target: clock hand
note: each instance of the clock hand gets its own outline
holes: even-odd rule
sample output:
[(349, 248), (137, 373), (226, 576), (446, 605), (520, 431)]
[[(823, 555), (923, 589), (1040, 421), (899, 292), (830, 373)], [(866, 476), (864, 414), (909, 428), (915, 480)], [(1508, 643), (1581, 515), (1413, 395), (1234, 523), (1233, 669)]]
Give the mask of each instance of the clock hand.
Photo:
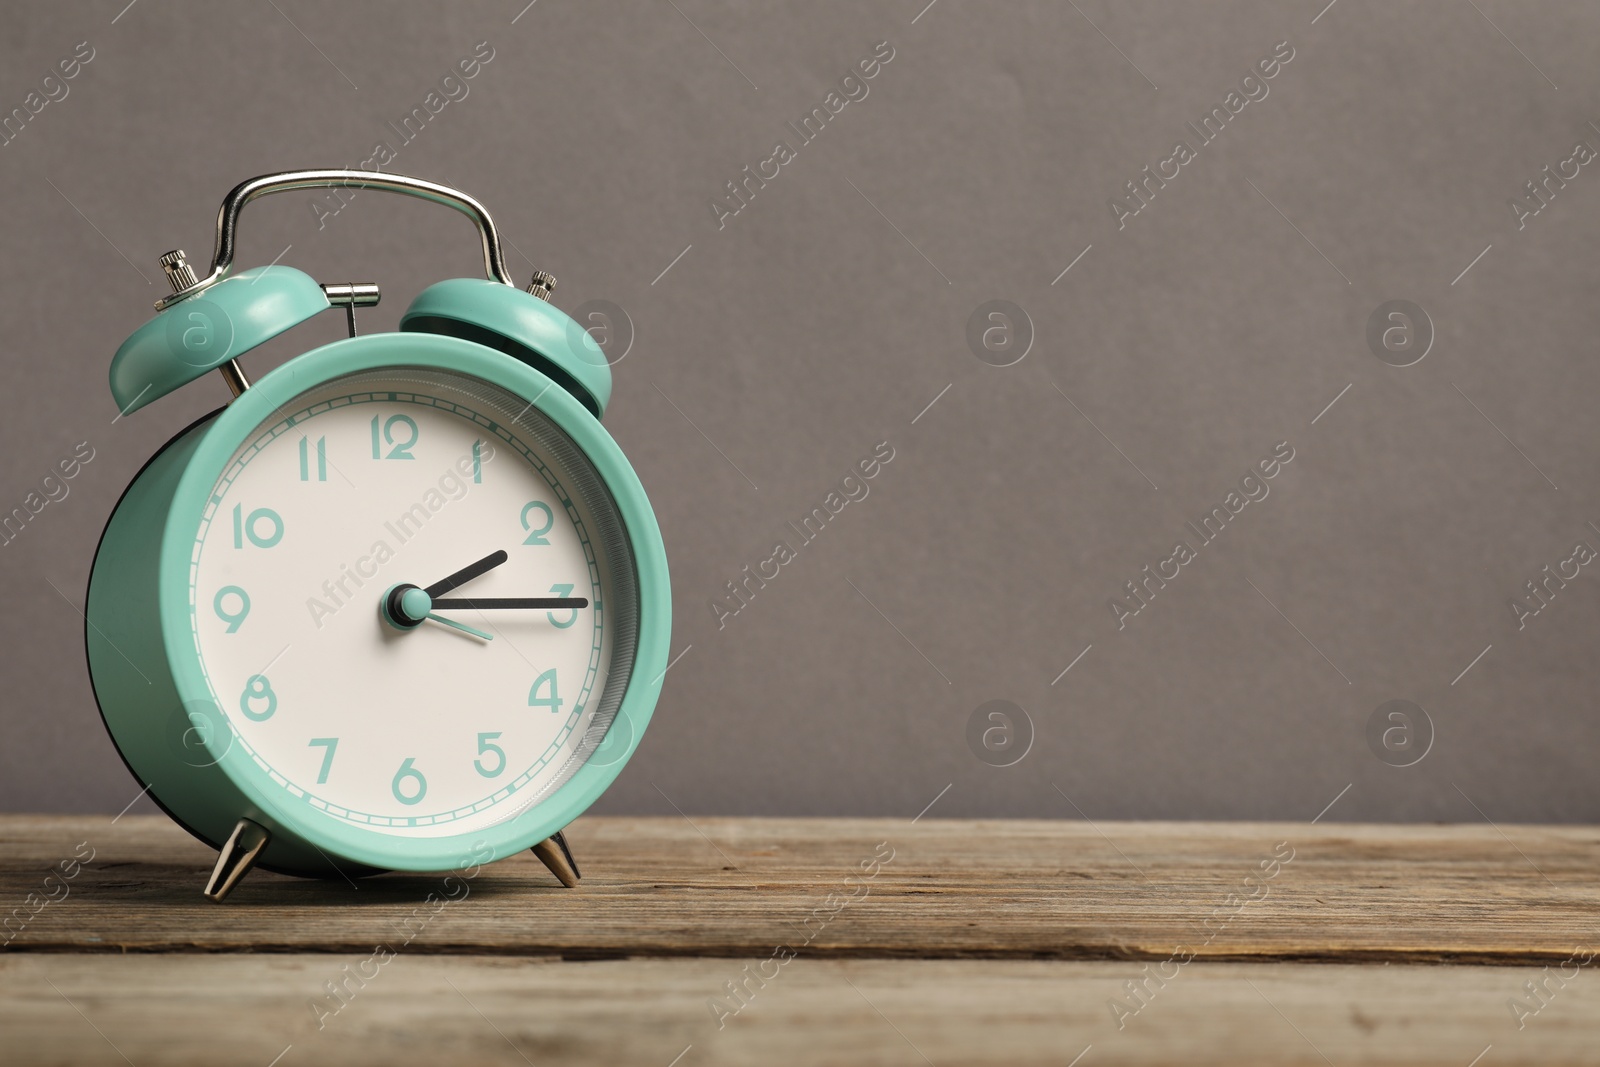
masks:
[(493, 640), (492, 635), (464, 624), (447, 619), (442, 616), (430, 613), (423, 617), (444, 625), (480, 638), (486, 641)]
[(589, 600), (579, 597), (562, 598), (451, 598), (432, 600), (432, 608), (441, 610), (464, 609), (525, 609), (546, 610), (583, 608), (589, 606)]
[(433, 613), (432, 609), (435, 605), (427, 591), (413, 585), (399, 585), (392, 588), (383, 601), (383, 612), (392, 625), (402, 629), (413, 629), (427, 619), (488, 641), (494, 638), (488, 633)]
[(499, 550), (427, 587), (425, 591), (430, 598), (435, 598), (474, 579), (506, 562), (509, 557), (504, 550)]

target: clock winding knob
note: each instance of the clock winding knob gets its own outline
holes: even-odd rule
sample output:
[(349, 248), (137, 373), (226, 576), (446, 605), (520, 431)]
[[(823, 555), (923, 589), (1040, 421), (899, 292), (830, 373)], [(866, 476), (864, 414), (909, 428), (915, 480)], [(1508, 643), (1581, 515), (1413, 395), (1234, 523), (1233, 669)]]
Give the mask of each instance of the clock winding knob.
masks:
[(551, 274), (541, 270), (536, 270), (533, 275), (527, 288), (527, 292), (545, 301), (550, 301), (552, 291), (556, 284), (556, 278)]
[(186, 254), (182, 249), (169, 251), (161, 256), (159, 261), (172, 287), (174, 293), (180, 292), (195, 285), (198, 280), (193, 268), (186, 262)]

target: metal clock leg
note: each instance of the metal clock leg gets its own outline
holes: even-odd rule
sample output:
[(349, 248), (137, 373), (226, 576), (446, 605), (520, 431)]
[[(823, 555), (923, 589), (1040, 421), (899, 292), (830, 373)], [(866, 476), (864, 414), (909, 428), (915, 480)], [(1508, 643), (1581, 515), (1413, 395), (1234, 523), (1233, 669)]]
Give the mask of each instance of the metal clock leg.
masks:
[(559, 831), (551, 837), (533, 846), (531, 850), (557, 878), (565, 888), (576, 887), (581, 875), (565, 838), (564, 831)]
[(266, 829), (248, 819), (240, 819), (223, 848), (204, 892), (205, 897), (215, 902), (222, 902), (255, 863), (271, 839)]

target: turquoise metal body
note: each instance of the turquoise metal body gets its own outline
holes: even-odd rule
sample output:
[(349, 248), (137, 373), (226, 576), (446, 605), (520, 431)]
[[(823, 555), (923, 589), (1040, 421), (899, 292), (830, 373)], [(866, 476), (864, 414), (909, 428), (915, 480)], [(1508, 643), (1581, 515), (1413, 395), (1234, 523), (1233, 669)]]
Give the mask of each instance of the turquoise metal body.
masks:
[[(551, 329), (571, 320), (542, 301), (497, 283), (484, 283), (537, 307), (521, 321), (483, 323), (486, 330), (538, 328), (539, 336), (515, 338), (539, 359), (508, 355), (504, 348), (424, 330), (452, 307), (435, 302), (407, 317), (409, 330), (342, 340), (299, 356), (264, 376), (225, 409), (178, 434), (135, 478), (109, 520), (91, 571), (85, 631), (91, 677), (106, 725), (132, 772), (166, 811), (204, 842), (220, 848), (240, 817), (255, 820), (272, 834), (262, 867), (311, 877), (378, 869), (429, 871), (495, 859), (529, 848), (573, 821), (610, 785), (637, 746), (654, 709), (667, 663), (670, 632), (670, 583), (660, 530), (637, 475), (597, 417), (609, 395), (610, 371), (599, 358), (602, 377), (589, 373), (591, 358), (571, 331)], [(607, 737), (607, 761), (588, 763), (544, 801), (503, 823), (457, 836), (423, 839), (403, 838), (336, 820), (290, 797), (237, 745), (203, 678), (192, 638), (189, 598), (189, 559), (205, 501), (235, 450), (280, 404), (337, 376), (389, 367), (435, 368), (475, 376), (536, 404), (587, 455), (616, 501), (636, 561), (639, 603), (637, 652), (628, 689)], [(117, 357), (135, 363), (169, 390), (183, 384), (181, 368), (163, 365), (155, 335), (172, 336), (161, 320), (185, 308), (181, 301), (133, 336)], [(297, 318), (308, 305), (284, 295), (293, 282), (267, 296), (284, 318)], [(112, 372), (119, 405), (147, 403), (138, 380), (119, 382)], [(247, 272), (213, 287), (204, 296), (218, 307), (217, 292), (256, 273)], [(573, 383), (536, 368), (543, 361), (587, 387), (569, 392)], [(227, 311), (255, 322), (246, 300)]]
[(287, 266), (256, 267), (232, 276), (157, 315), (129, 337), (114, 356), (110, 372), (111, 391), (121, 414), (129, 414), (331, 307), (320, 285), (305, 273)]
[(460, 278), (435, 283), (418, 295), (400, 321), (403, 331), (423, 331), (460, 337), (500, 350), (548, 374), (580, 399), (597, 418), (602, 418), (611, 393), (611, 373), (602, 349), (576, 322), (544, 301), (492, 280)]

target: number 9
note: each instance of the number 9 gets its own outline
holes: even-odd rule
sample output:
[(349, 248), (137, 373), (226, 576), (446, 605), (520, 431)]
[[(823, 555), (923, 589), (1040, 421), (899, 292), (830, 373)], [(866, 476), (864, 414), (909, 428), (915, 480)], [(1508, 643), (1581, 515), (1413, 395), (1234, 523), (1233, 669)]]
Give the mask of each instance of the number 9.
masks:
[[(229, 585), (218, 590), (213, 603), (215, 613), (228, 625), (225, 632), (230, 634), (237, 631), (250, 612), (250, 597), (241, 587)], [(224, 599), (231, 594), (238, 597), (240, 604), (237, 613), (230, 613), (225, 609)]]

